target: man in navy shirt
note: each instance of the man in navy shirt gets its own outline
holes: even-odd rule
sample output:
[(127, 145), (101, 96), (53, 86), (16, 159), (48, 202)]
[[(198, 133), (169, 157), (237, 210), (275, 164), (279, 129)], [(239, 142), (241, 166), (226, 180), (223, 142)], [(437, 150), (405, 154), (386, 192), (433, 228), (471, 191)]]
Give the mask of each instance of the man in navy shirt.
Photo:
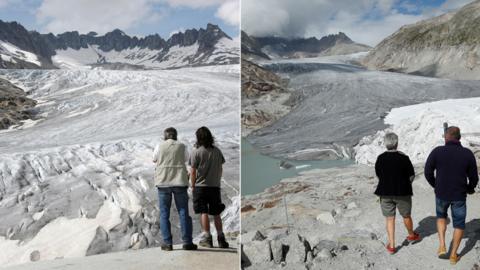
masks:
[(478, 181), (478, 175), (475, 157), (469, 149), (463, 147), (460, 142), (461, 135), (458, 127), (450, 126), (445, 133), (445, 145), (437, 147), (432, 151), (426, 161), (424, 173), (429, 184), (435, 189), (436, 202), (437, 227), (440, 245), (438, 251), (438, 257), (446, 257), (445, 234), (448, 214), (446, 213), (450, 206), (454, 230), (450, 258), (451, 264), (456, 264), (459, 259), (457, 251), (464, 233), (466, 214), (466, 198), (467, 194), (473, 194)]

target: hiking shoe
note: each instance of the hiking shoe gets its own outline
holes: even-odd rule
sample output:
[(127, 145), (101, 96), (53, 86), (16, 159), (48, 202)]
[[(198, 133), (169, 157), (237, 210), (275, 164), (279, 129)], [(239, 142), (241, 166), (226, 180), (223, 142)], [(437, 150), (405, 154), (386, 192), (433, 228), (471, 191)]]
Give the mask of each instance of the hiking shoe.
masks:
[(212, 237), (211, 235), (205, 236), (205, 234), (199, 242), (198, 245), (203, 247), (212, 248), (213, 248), (213, 242)]
[(457, 255), (459, 254), (452, 254), (450, 257), (450, 264), (453, 265), (458, 264), (456, 263), (460, 260), (460, 256)]
[(198, 248), (196, 244), (191, 243), (189, 244), (183, 244), (182, 249), (185, 250), (197, 250)]
[(388, 253), (392, 255), (395, 254), (396, 250), (395, 247), (390, 247), (390, 246), (388, 243), (386, 247)]
[(444, 247), (440, 247), (437, 252), (438, 258), (442, 259), (446, 259), (447, 251), (446, 253), (446, 248)]
[(408, 235), (406, 238), (406, 240), (410, 243), (414, 243), (420, 241), (421, 239), (420, 235), (418, 233), (414, 232), (413, 235)]
[(173, 246), (170, 244), (162, 244), (161, 246), (161, 250), (167, 251), (171, 251), (173, 250)]
[(226, 240), (224, 234), (220, 234), (222, 235), (218, 235), (217, 238), (219, 248), (229, 248), (229, 244)]

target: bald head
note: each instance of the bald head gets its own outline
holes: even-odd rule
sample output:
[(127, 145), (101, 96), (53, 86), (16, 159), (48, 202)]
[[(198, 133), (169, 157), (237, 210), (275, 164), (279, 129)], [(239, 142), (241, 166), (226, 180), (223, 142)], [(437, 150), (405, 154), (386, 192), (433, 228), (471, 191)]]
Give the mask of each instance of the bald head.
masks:
[(445, 135), (445, 141), (450, 141), (454, 140), (459, 141), (461, 137), (460, 130), (458, 127), (454, 126), (451, 126), (447, 128)]

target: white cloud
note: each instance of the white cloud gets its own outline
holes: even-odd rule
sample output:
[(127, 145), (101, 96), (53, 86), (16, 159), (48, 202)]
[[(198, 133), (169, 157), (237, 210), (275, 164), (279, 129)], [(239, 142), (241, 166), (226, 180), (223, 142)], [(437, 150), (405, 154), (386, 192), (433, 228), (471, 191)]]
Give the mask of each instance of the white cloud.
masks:
[(240, 5), (239, 0), (232, 0), (230, 1), (224, 2), (218, 9), (216, 13), (216, 16), (224, 21), (229, 24), (237, 26), (240, 25)]
[(169, 38), (173, 36), (173, 35), (178, 33), (185, 32), (185, 28), (184, 27), (180, 27), (179, 29), (174, 30), (169, 33)]
[(288, 37), (304, 37), (315, 36), (319, 38), (325, 35), (337, 33), (340, 31), (344, 32), (355, 41), (373, 46), (400, 28), (401, 26), (434, 16), (439, 12), (443, 13), (448, 10), (459, 8), (472, 0), (448, 0), (436, 10), (440, 10), (434, 14), (432, 8), (425, 10), (418, 9), (415, 11), (424, 11), (418, 14), (403, 14), (398, 11), (397, 7), (413, 9), (417, 7), (405, 5), (402, 0), (337, 0), (333, 1), (325, 0), (261, 0), (242, 0), (242, 29), (249, 34), (260, 36), (273, 35)]
[(175, 7), (203, 8), (214, 6), (218, 6), (218, 8), (215, 15), (226, 23), (232, 25), (238, 26), (240, 23), (240, 0), (158, 0), (168, 3), (170, 6)]
[(199, 8), (222, 4), (226, 0), (164, 0), (171, 6), (176, 7), (181, 6), (195, 8)]
[(92, 0), (44, 0), (36, 12), (37, 18), (45, 31), (58, 33), (75, 29), (82, 33), (85, 33), (92, 30), (100, 33), (104, 33), (115, 28), (128, 29), (152, 17), (159, 16), (152, 12), (152, 2), (147, 0), (138, 0), (134, 1), (128, 0), (104, 0), (100, 1)]

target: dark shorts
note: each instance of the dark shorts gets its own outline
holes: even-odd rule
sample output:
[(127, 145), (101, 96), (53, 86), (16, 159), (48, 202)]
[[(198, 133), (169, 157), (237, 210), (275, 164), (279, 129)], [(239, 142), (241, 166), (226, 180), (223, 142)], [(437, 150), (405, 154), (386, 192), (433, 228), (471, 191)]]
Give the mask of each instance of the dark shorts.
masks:
[(397, 209), (401, 216), (405, 218), (410, 217), (411, 213), (412, 203), (411, 196), (380, 196), (380, 202), (382, 213), (385, 217), (394, 217), (396, 213), (396, 209)]
[(220, 188), (216, 187), (195, 187), (193, 194), (193, 206), (195, 214), (201, 214), (218, 215), (224, 211), (225, 207), (221, 200)]
[(437, 198), (436, 199), (436, 212), (437, 218), (448, 218), (448, 209), (451, 205), (451, 211), (453, 227), (455, 228), (464, 230), (465, 228), (466, 213), (467, 211), (466, 201), (447, 201)]

